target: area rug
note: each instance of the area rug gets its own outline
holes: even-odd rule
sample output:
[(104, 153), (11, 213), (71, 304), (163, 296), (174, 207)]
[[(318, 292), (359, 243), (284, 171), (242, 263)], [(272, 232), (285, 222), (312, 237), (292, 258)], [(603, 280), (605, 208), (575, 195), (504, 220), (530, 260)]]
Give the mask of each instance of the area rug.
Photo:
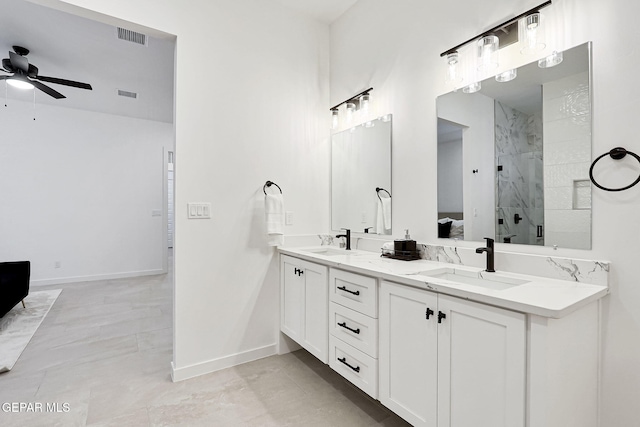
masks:
[(14, 308), (4, 315), (0, 320), (0, 373), (11, 370), (26, 347), (47, 314), (62, 291), (58, 290), (51, 290), (31, 292), (25, 299), (26, 308), (23, 308), (22, 303), (18, 303)]

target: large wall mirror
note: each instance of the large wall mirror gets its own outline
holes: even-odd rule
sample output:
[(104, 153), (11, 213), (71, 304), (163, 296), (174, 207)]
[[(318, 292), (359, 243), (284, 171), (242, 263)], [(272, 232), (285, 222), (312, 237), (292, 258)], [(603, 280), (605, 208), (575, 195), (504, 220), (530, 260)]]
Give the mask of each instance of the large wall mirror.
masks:
[(591, 43), (586, 43), (563, 52), (563, 61), (554, 67), (542, 68), (536, 62), (518, 68), (516, 79), (498, 83), (494, 77), (481, 82), (481, 91), (474, 93), (453, 92), (437, 97), (438, 132), (438, 237), (480, 241), (485, 237), (495, 236), (496, 242), (584, 249), (591, 249), (591, 187), (588, 173), (592, 156), (591, 141)]
[(392, 121), (390, 114), (363, 124), (332, 135), (331, 175), (332, 179), (331, 192), (331, 221), (333, 230), (348, 228), (355, 232), (363, 232), (381, 234), (391, 234), (391, 129)]

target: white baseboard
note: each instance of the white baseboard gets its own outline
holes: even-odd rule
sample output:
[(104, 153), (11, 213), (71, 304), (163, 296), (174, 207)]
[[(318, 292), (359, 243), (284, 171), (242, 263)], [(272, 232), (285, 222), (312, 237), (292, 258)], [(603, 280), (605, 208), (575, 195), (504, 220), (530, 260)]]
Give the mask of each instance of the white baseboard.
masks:
[(66, 277), (46, 279), (30, 279), (30, 286), (40, 286), (61, 284), (83, 282), (102, 280), (108, 280), (133, 277), (156, 275), (167, 273), (162, 269), (158, 269), (154, 270), (149, 270), (126, 272), (97, 275)]
[(180, 368), (176, 368), (174, 362), (171, 362), (172, 376), (172, 381), (177, 382), (234, 366), (277, 354), (277, 345), (273, 344), (267, 346), (220, 358), (211, 360), (196, 364)]

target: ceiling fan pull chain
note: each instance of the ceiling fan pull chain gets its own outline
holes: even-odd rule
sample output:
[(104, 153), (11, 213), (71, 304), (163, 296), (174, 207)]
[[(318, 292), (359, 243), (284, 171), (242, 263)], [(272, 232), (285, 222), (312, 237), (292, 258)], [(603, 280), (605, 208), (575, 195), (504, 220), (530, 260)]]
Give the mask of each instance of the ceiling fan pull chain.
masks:
[(33, 119), (35, 122), (36, 118), (36, 92), (37, 91), (33, 90)]
[(7, 107), (7, 96), (8, 86), (7, 81), (5, 78), (5, 107)]

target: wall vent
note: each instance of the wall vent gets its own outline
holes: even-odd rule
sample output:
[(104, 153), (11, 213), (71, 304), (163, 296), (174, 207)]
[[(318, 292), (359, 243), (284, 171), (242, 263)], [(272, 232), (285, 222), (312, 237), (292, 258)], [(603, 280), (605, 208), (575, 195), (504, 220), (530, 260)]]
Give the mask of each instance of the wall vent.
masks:
[(119, 27), (117, 27), (117, 35), (119, 39), (127, 41), (145, 46), (147, 45), (147, 35), (130, 30)]
[(135, 99), (137, 99), (138, 94), (134, 92), (126, 91), (118, 89), (117, 92), (119, 96), (127, 97)]

